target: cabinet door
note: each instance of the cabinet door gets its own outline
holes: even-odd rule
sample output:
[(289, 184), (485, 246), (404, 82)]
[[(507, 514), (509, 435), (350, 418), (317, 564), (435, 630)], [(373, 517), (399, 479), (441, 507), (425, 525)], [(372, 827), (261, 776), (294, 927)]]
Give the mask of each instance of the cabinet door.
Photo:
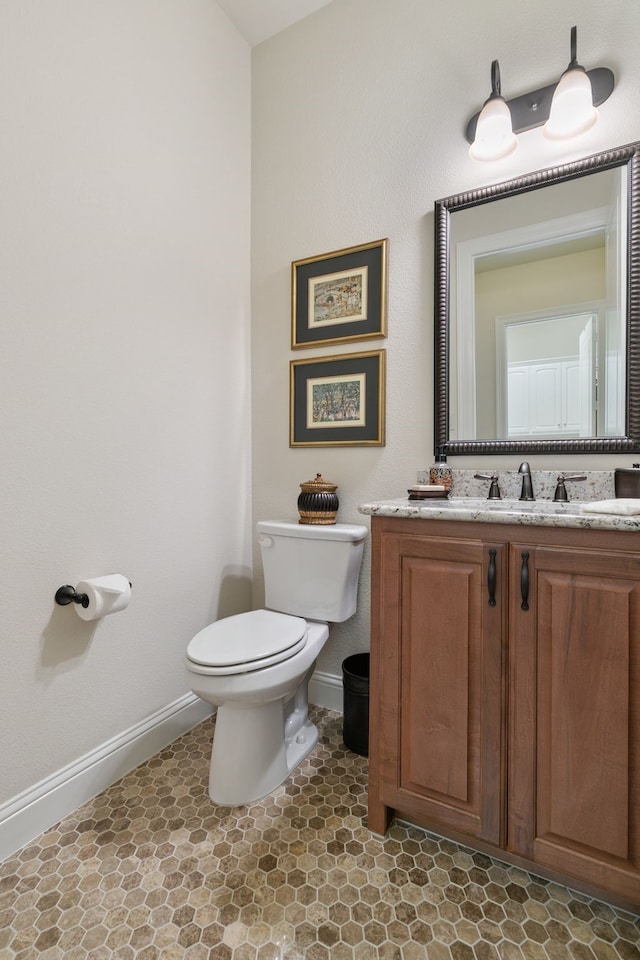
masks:
[(372, 654), (380, 665), (377, 681), (382, 700), (371, 707), (381, 711), (375, 727), (381, 766), (380, 796), (387, 807), (398, 808), (424, 825), (449, 828), (499, 844), (503, 831), (503, 790), (501, 782), (503, 727), (502, 642), (506, 613), (502, 601), (506, 568), (506, 547), (500, 544), (426, 536), (383, 535), (380, 553), (382, 574), (376, 614), (383, 626), (372, 645)]
[[(637, 555), (511, 545), (510, 712), (508, 848), (544, 866), (637, 902), (640, 897), (640, 590)], [(529, 585), (528, 610), (522, 608), (527, 581)]]

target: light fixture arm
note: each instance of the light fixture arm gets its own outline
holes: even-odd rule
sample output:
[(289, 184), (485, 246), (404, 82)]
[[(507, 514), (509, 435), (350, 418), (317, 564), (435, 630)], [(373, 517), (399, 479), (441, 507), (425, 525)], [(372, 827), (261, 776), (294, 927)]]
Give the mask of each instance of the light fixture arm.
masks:
[(570, 62), (566, 70), (576, 69), (577, 68), (584, 69), (577, 61), (577, 27), (573, 26), (571, 29), (570, 40)]
[(491, 68), (491, 84), (492, 90), (490, 99), (493, 99), (497, 97), (501, 97), (501, 80), (499, 62), (497, 59), (492, 61)]
[[(557, 81), (546, 86), (506, 101), (511, 113), (513, 130), (515, 134), (530, 130), (545, 124), (549, 117), (554, 92), (557, 86)], [(606, 101), (614, 89), (615, 79), (612, 71), (605, 67), (598, 67), (585, 72), (590, 79), (593, 93), (593, 105), (598, 106)], [(567, 69), (584, 69), (577, 61), (577, 29), (574, 25), (571, 30), (571, 61)], [(493, 60), (491, 69), (492, 83), (492, 93), (490, 99), (500, 95), (500, 74), (498, 60)], [(481, 111), (478, 111), (467, 123), (465, 137), (469, 143), (474, 143), (477, 121)]]

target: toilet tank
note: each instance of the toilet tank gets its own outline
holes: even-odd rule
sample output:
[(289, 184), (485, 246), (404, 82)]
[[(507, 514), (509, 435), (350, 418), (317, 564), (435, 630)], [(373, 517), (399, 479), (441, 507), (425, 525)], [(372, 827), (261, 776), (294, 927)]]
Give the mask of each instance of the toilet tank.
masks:
[(331, 622), (341, 622), (352, 616), (356, 609), (359, 571), (368, 530), (365, 526), (353, 524), (308, 525), (291, 522), (259, 521), (257, 527), (263, 562), (265, 586), (265, 606), (269, 609), (310, 619)]

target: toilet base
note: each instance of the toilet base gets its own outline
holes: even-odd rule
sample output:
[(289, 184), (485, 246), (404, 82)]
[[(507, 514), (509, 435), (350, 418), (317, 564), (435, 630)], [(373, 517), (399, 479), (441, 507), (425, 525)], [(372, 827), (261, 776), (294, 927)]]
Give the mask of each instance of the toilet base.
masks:
[(209, 797), (217, 804), (228, 806), (241, 806), (262, 798), (273, 792), (314, 748), (318, 741), (318, 729), (307, 716), (307, 683), (313, 667), (301, 683), (295, 697), (286, 706), (281, 699), (258, 705), (228, 703), (218, 707), (209, 778)]
[(218, 707), (209, 774), (209, 795), (213, 802), (228, 807), (243, 806), (270, 794), (285, 781), (291, 772), (313, 749), (318, 741), (318, 729), (307, 717), (298, 725), (294, 736), (283, 738), (283, 701), (277, 700), (257, 707), (229, 705)]
[(287, 743), (286, 752), (288, 771), (287, 775), (304, 760), (317, 744), (319, 735), (317, 727), (307, 718), (296, 738)]

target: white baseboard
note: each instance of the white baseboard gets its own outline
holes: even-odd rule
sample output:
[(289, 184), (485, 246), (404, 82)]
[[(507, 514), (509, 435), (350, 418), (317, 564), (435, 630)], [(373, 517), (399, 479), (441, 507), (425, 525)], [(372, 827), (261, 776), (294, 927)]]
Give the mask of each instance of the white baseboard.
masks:
[(343, 713), (343, 688), (342, 679), (334, 675), (323, 673), (316, 671), (312, 676), (309, 682), (309, 703), (320, 706)]
[[(212, 714), (212, 707), (189, 692), (172, 703), (16, 796), (0, 806), (0, 862), (6, 858), (155, 754)], [(315, 671), (309, 683), (309, 699), (311, 703), (338, 712), (343, 711), (343, 691), (341, 677)]]
[(63, 818), (202, 721), (213, 712), (211, 706), (189, 692), (182, 697), (43, 780), (0, 806), (0, 862)]

